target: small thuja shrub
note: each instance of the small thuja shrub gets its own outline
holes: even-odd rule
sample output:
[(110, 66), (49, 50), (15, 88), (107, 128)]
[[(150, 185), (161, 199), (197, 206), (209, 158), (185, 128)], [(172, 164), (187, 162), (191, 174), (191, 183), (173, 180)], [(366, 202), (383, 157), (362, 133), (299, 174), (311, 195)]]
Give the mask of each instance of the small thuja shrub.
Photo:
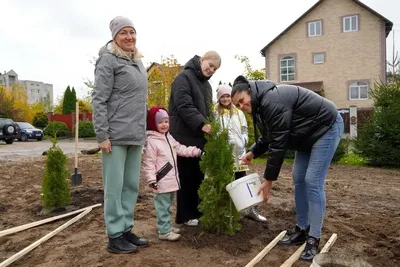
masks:
[(33, 126), (37, 127), (41, 129), (45, 128), (48, 124), (48, 118), (46, 113), (37, 113), (34, 117), (32, 122)]
[[(90, 121), (79, 121), (78, 135), (80, 135), (77, 137), (82, 138), (94, 137), (96, 136), (94, 130), (93, 123)], [(72, 136), (75, 137), (75, 125), (72, 130)]]
[(332, 162), (336, 163), (340, 161), (344, 156), (350, 152), (350, 144), (351, 140), (347, 138), (342, 138), (339, 143), (332, 160)]
[(57, 208), (67, 205), (71, 203), (70, 194), (70, 189), (67, 180), (70, 174), (66, 168), (67, 157), (59, 146), (57, 144), (55, 136), (52, 140), (53, 145), (52, 146), (47, 153), (46, 168), (42, 183), (42, 204), (46, 211), (50, 211)]
[(67, 123), (55, 121), (54, 122), (50, 122), (44, 129), (44, 131), (45, 135), (50, 136), (54, 136), (56, 135), (57, 137), (66, 136), (69, 134), (68, 128), (66, 124)]
[(233, 148), (228, 141), (228, 134), (227, 130), (221, 130), (218, 122), (210, 118), (208, 122), (212, 127), (212, 133), (206, 136), (207, 142), (204, 149), (206, 154), (202, 156), (200, 164), (201, 169), (205, 174), (206, 177), (203, 181), (199, 189), (199, 196), (201, 200), (199, 208), (203, 215), (200, 219), (201, 224), (204, 229), (212, 233), (220, 234), (233, 235), (242, 228), (239, 222), (240, 215), (237, 211), (225, 187), (234, 180), (233, 165), (234, 167)]
[(374, 101), (372, 116), (369, 121), (365, 123), (359, 131), (358, 136), (354, 142), (355, 153), (367, 160), (367, 164), (375, 166), (400, 167), (400, 80), (394, 79), (393, 83), (376, 83), (374, 88), (369, 91)]

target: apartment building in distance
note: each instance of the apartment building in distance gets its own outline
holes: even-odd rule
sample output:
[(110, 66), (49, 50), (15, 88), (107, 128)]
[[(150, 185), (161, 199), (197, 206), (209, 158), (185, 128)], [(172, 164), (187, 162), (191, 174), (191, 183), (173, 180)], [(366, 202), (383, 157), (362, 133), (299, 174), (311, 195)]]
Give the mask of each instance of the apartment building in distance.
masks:
[(13, 69), (0, 75), (0, 85), (10, 88), (15, 84), (19, 83), (25, 88), (28, 99), (28, 103), (31, 104), (37, 103), (41, 100), (47, 103), (49, 103), (51, 107), (53, 104), (53, 86), (54, 85), (38, 81), (26, 80), (20, 80), (17, 73)]

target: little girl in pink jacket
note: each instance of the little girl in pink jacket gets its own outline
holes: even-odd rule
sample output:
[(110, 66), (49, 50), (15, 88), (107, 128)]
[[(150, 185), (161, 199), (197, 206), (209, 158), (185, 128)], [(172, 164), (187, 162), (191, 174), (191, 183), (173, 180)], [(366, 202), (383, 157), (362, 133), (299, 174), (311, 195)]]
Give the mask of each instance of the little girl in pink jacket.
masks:
[(164, 108), (155, 106), (149, 110), (147, 121), (148, 127), (146, 145), (145, 143), (144, 158), (142, 166), (148, 185), (153, 188), (155, 195), (154, 197), (157, 220), (158, 236), (160, 240), (175, 241), (180, 238), (179, 229), (173, 228), (171, 222), (171, 212), (170, 208), (172, 204), (175, 192), (180, 189), (179, 175), (176, 163), (178, 154), (181, 157), (201, 157), (201, 149), (192, 146), (187, 147), (177, 142), (169, 133), (169, 117), (168, 113)]

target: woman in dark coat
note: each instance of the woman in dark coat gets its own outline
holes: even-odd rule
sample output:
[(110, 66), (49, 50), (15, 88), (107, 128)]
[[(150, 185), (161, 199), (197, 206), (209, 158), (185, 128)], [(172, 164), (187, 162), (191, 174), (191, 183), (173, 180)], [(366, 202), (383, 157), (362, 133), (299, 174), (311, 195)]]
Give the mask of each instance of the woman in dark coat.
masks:
[[(169, 107), (170, 119), (170, 133), (178, 142), (186, 146), (195, 146), (203, 150), (206, 140), (203, 133), (209, 134), (211, 131), (211, 126), (205, 123), (206, 119), (210, 114), (210, 110), (212, 103), (212, 89), (209, 80), (211, 77), (221, 65), (221, 59), (218, 53), (214, 51), (209, 51), (201, 57), (196, 55), (186, 63), (184, 69), (175, 79), (172, 85)], [(181, 188), (177, 193), (177, 208), (176, 223), (180, 224), (184, 223), (189, 226), (197, 226), (201, 215), (198, 209), (199, 197), (197, 192), (204, 177), (199, 165), (200, 158), (186, 158), (178, 157), (177, 162), (178, 170), (181, 184)]]
[(287, 150), (296, 150), (293, 171), (293, 179), (295, 187), (295, 200), (297, 215), (297, 224), (294, 232), (289, 234), (279, 242), (285, 245), (299, 245), (307, 241), (306, 246), (301, 256), (302, 260), (311, 261), (318, 252), (318, 249), (326, 206), (324, 184), (328, 169), (344, 130), (343, 121), (334, 103), (308, 89), (291, 85), (277, 85), (268, 81), (260, 81), (250, 82), (242, 76), (238, 76), (234, 83), (232, 93), (232, 102), (243, 111), (252, 114), (262, 136), (242, 160), (244, 164), (248, 164), (254, 158), (268, 152), (267, 162), (264, 174), (265, 181), (260, 188), (259, 193), (263, 193), (264, 200), (268, 200), (273, 181), (277, 179)]

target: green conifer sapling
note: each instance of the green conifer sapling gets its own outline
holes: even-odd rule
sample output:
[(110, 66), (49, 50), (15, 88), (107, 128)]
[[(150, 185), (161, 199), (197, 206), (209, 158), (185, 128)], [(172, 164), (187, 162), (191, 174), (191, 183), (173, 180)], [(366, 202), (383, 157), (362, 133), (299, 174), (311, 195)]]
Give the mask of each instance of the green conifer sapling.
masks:
[(67, 205), (71, 203), (70, 194), (70, 188), (67, 179), (70, 174), (66, 167), (67, 157), (62, 150), (57, 144), (56, 137), (52, 138), (52, 147), (48, 150), (46, 163), (46, 167), (45, 174), (42, 181), (42, 192), (41, 196), (42, 200), (42, 204), (46, 211), (50, 211), (57, 208)]
[(212, 133), (206, 136), (207, 142), (204, 149), (206, 154), (201, 157), (200, 168), (204, 172), (206, 177), (199, 188), (199, 195), (201, 202), (198, 209), (203, 213), (200, 219), (202, 227), (212, 233), (232, 235), (241, 229), (239, 221), (240, 215), (237, 211), (225, 187), (234, 180), (234, 175), (233, 168), (234, 164), (233, 153), (233, 148), (228, 141), (228, 130), (222, 130), (219, 124), (212, 116), (208, 121), (212, 127)]

